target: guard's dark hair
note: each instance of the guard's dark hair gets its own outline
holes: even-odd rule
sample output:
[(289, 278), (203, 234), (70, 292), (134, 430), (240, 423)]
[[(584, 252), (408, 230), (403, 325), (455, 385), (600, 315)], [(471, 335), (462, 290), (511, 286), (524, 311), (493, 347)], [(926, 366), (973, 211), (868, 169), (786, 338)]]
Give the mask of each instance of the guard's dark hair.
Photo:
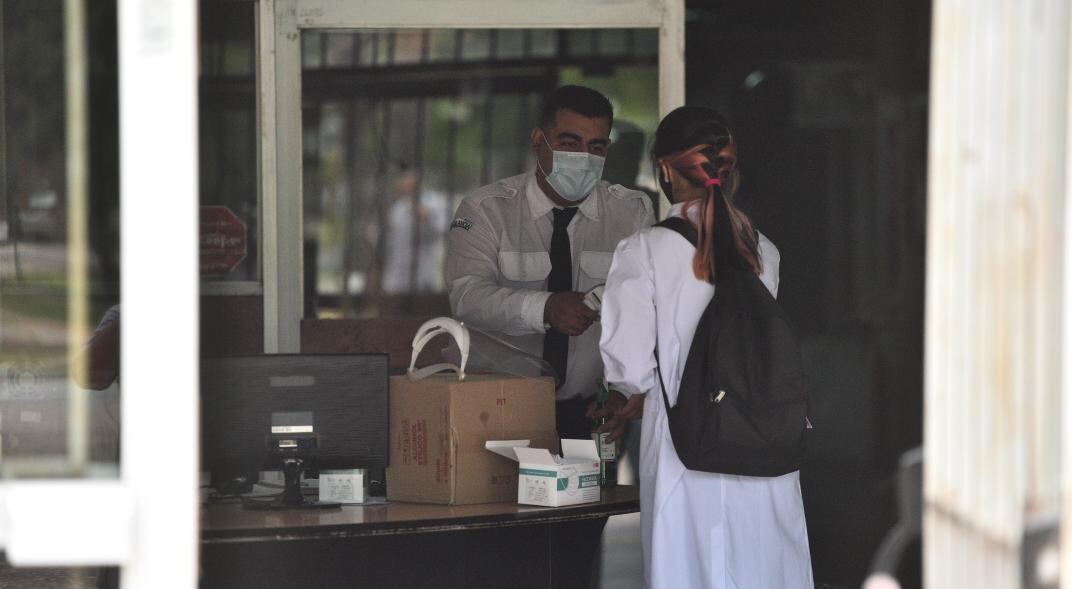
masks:
[(540, 126), (546, 129), (553, 123), (557, 112), (563, 109), (568, 109), (588, 118), (606, 118), (609, 124), (613, 124), (613, 108), (609, 100), (601, 93), (590, 88), (574, 85), (566, 85), (556, 89), (545, 97), (540, 117)]
[(715, 111), (704, 107), (682, 106), (665, 116), (657, 129), (652, 149), (652, 160), (662, 189), (672, 201), (672, 186), (669, 180), (669, 169), (673, 169), (696, 186), (706, 187), (707, 195), (688, 203), (685, 207), (700, 206), (697, 247), (693, 262), (694, 275), (698, 278), (712, 283), (716, 281), (720, 264), (730, 264), (751, 269), (758, 273), (762, 267), (758, 252), (758, 237), (746, 215), (733, 206), (732, 198), (737, 182), (737, 174), (735, 169), (723, 185), (718, 176), (717, 158), (720, 150), (736, 141), (724, 118)]

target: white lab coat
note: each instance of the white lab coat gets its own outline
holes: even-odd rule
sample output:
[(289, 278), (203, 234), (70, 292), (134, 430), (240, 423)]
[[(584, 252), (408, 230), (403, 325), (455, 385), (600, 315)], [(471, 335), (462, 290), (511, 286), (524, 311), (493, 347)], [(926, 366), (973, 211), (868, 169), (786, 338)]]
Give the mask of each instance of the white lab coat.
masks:
[[(622, 241), (615, 252), (603, 300), (601, 350), (610, 387), (629, 395), (646, 393), (639, 465), (642, 541), (646, 587), (655, 588), (793, 589), (814, 587), (798, 472), (774, 478), (727, 475), (687, 470), (678, 458), (671, 438), (656, 373), (655, 350), (657, 337), (659, 360), (670, 403), (675, 405), (680, 378), (699, 318), (714, 295), (714, 287), (693, 277), (691, 262), (695, 249), (680, 236), (670, 230), (647, 228)], [(763, 269), (760, 278), (772, 293), (777, 295), (779, 256), (777, 248), (761, 234), (759, 246)], [(672, 206), (669, 214), (680, 216), (681, 204)]]

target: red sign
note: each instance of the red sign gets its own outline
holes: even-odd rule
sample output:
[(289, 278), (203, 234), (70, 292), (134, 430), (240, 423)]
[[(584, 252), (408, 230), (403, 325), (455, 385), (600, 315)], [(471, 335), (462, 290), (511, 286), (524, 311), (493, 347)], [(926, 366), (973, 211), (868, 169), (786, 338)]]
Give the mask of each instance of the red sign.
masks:
[(247, 256), (247, 234), (246, 225), (226, 206), (201, 206), (200, 211), (200, 226), (199, 230), (200, 250), (200, 273), (202, 277), (221, 277), (233, 271)]

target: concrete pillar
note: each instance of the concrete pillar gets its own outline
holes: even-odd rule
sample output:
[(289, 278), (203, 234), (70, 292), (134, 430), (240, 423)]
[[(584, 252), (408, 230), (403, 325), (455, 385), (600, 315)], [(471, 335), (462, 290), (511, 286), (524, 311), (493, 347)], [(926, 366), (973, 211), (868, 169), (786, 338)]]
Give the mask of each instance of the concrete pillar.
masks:
[(924, 576), (927, 587), (1007, 588), (1036, 585), (1034, 562), (1025, 557), (1025, 537), (1035, 528), (1056, 524), (1060, 509), (1062, 366), (1062, 267), (1070, 249), (1063, 236), (1067, 177), (1069, 90), (1069, 0), (934, 0), (930, 115), (925, 369)]

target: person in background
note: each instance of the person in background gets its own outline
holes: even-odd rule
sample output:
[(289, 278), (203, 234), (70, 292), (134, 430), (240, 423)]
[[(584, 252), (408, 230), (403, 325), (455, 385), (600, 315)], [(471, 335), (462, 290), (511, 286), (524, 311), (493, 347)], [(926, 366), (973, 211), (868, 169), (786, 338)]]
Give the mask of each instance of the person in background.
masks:
[(385, 235), (385, 248), (382, 287), (386, 294), (411, 294), (436, 292), (440, 285), (440, 272), (442, 267), (445, 233), (450, 220), (450, 205), (445, 195), (437, 191), (420, 188), (420, 176), (415, 170), (404, 168), (399, 173), (394, 184), (394, 200), (388, 210), (388, 230)]
[(609, 148), (613, 109), (606, 97), (594, 90), (579, 86), (562, 86), (546, 98), (539, 123), (528, 137), (537, 163), (534, 170), (479, 188), (460, 203), (448, 234), (448, 251), (445, 274), (453, 316), (548, 362), (555, 372), (557, 389), (556, 420), (561, 438), (589, 438), (590, 432), (589, 406), (604, 371), (598, 348), (600, 333), (597, 312), (584, 303), (585, 292), (605, 282), (615, 246), (621, 239), (655, 222), (651, 203), (646, 194), (599, 180)]
[(109, 308), (102, 317), (90, 338), (84, 346), (76, 363), (85, 362), (85, 371), (73, 370), (78, 385), (86, 389), (101, 390), (106, 389), (119, 379), (120, 353), (120, 305), (116, 304)]
[(609, 384), (629, 397), (618, 413), (643, 412), (640, 466), (641, 530), (646, 586), (652, 589), (686, 587), (780, 589), (810, 588), (814, 586), (798, 471), (778, 477), (750, 477), (687, 470), (678, 457), (670, 434), (659, 382), (658, 365), (671, 406), (676, 403), (679, 384), (698, 321), (711, 299), (718, 296), (713, 281), (715, 199), (722, 199), (732, 217), (734, 245), (771, 293), (777, 295), (780, 256), (776, 247), (753, 228), (749, 219), (732, 205), (737, 182), (735, 140), (719, 114), (702, 107), (681, 107), (668, 114), (658, 127), (652, 152), (661, 185), (672, 204), (668, 214), (685, 218), (696, 227), (699, 237), (696, 248), (674, 231), (656, 228), (642, 230), (617, 246), (603, 298), (601, 348)]

